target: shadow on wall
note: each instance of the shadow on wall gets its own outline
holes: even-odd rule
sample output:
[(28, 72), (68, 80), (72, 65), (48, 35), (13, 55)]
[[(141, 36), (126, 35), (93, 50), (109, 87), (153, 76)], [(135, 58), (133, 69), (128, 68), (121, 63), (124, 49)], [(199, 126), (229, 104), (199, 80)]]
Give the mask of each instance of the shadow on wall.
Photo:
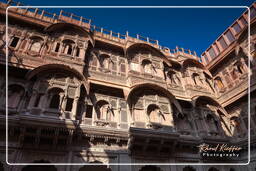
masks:
[[(8, 136), (10, 142), (18, 142), (18, 149), (15, 156), (10, 153), (8, 162), (19, 163), (65, 163), (74, 162), (70, 159), (73, 154), (80, 159), (79, 163), (90, 163), (97, 160), (89, 150), (83, 150), (91, 148), (90, 138), (86, 136), (80, 126), (81, 126), (82, 118), (86, 111), (86, 107), (81, 105), (76, 108), (77, 100), (81, 102), (85, 105), (86, 103), (87, 93), (85, 87), (80, 84), (73, 74), (67, 71), (63, 70), (59, 73), (58, 69), (52, 69), (40, 72), (23, 84), (17, 84), (20, 78), (25, 80), (25, 75), (20, 74), (18, 79), (14, 69), (10, 67), (9, 78), (8, 99), (9, 127), (10, 133)], [(37, 170), (47, 170), (52, 171), (59, 170), (63, 170), (64, 167), (60, 166), (51, 166), (39, 165), (35, 166), (29, 165), (27, 166), (19, 167), (22, 171)], [(18, 117), (22, 120), (28, 120), (19, 127), (12, 126), (11, 118)], [(74, 88), (77, 85), (76, 89), (68, 89), (62, 85), (73, 85)], [(104, 169), (109, 170), (106, 166), (95, 166), (95, 169)], [(32, 117), (38, 118), (30, 122), (28, 119)], [(89, 168), (94, 170), (94, 166), (90, 166)], [(11, 146), (8, 151), (12, 151)], [(48, 122), (52, 122), (51, 126)], [(82, 170), (87, 168), (85, 166)]]

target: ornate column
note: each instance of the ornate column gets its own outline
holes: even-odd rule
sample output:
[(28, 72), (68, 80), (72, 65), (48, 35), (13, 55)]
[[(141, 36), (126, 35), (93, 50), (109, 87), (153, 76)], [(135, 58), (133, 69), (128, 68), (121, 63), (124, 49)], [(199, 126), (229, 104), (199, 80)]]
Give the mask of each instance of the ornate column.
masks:
[[(57, 54), (57, 58), (58, 57), (60, 56), (60, 52), (61, 54), (64, 47), (63, 46), (63, 41), (64, 37), (62, 35), (60, 42), (59, 41), (60, 45), (59, 50)], [(58, 43), (58, 42), (57, 41), (57, 43)]]

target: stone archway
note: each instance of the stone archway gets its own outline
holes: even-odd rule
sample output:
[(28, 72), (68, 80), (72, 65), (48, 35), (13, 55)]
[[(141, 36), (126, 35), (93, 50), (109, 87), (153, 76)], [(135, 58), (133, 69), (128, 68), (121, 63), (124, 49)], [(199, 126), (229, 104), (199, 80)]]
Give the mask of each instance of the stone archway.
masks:
[[(57, 168), (55, 166), (51, 165), (28, 165), (24, 167), (23, 167), (21, 171), (57, 171)], [(47, 163), (51, 164), (50, 163), (49, 161), (42, 160), (38, 160), (40, 161), (35, 161), (32, 163)]]
[(162, 171), (159, 167), (153, 166), (146, 166), (142, 167), (139, 171)]

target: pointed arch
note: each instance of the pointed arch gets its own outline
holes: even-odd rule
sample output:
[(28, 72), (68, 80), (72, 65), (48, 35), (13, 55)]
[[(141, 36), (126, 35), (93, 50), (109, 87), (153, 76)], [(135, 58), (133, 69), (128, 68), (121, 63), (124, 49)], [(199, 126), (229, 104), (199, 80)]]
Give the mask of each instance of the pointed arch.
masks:
[(127, 46), (125, 50), (125, 53), (128, 58), (130, 57), (131, 53), (132, 52), (141, 51), (139, 50), (143, 49), (147, 50), (156, 54), (161, 58), (168, 64), (170, 65), (170, 63), (165, 54), (159, 49), (149, 44), (145, 43), (134, 43), (134, 44)]
[(160, 86), (156, 84), (149, 83), (145, 83), (143, 84), (138, 84), (133, 86), (128, 94), (127, 97), (128, 104), (131, 105), (130, 100), (131, 102), (131, 97), (133, 94), (133, 93), (142, 88), (143, 90), (143, 88), (147, 88), (157, 91), (159, 91), (166, 95), (169, 100), (175, 105), (178, 110), (178, 111), (182, 113), (182, 109), (181, 106), (173, 94), (163, 87)]
[(192, 103), (194, 107), (201, 105), (199, 104), (207, 105), (205, 104), (210, 104), (216, 107), (218, 107), (218, 110), (222, 112), (225, 116), (228, 116), (228, 114), (226, 110), (217, 102), (217, 100), (212, 97), (208, 96), (194, 96), (192, 99)]
[(183, 68), (185, 68), (189, 66), (194, 66), (200, 68), (204, 70), (205, 69), (204, 65), (197, 60), (193, 59), (187, 59), (183, 61), (182, 64)]
[(95, 44), (95, 40), (93, 38), (91, 31), (88, 30), (90, 29), (86, 29), (77, 25), (69, 23), (56, 23), (51, 25), (47, 27), (46, 27), (44, 31), (51, 33), (52, 32), (59, 32), (57, 31), (63, 32), (65, 30), (69, 30), (75, 32), (80, 35), (83, 36), (87, 36), (89, 38), (89, 42), (94, 46)]
[(186, 68), (190, 66), (199, 68), (203, 70), (206, 74), (212, 77), (212, 74), (206, 69), (204, 65), (197, 60), (195, 59), (187, 59), (183, 61), (182, 64), (183, 69), (186, 70)]
[(26, 76), (25, 76), (27, 80), (29, 80), (33, 79), (36, 75), (40, 73), (47, 72), (47, 73), (52, 71), (53, 72), (59, 71), (68, 73), (76, 76), (81, 82), (85, 87), (88, 93), (89, 87), (89, 85), (86, 78), (85, 78), (83, 74), (78, 71), (74, 68), (71, 67), (67, 65), (61, 64), (45, 64), (47, 65), (42, 65), (36, 68), (35, 68), (27, 73)]

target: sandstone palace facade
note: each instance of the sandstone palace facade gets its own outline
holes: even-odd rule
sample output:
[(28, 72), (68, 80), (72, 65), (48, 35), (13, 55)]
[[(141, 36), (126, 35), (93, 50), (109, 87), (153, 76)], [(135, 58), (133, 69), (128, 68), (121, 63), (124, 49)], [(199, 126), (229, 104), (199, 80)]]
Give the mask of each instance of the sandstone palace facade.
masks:
[[(168, 48), (160, 46), (158, 41), (140, 36), (134, 37), (130, 36), (128, 32), (124, 34), (117, 33), (92, 25), (90, 20), (62, 11), (58, 14), (52, 14), (42, 9), (28, 8), (9, 8), (8, 13), (8, 37), (6, 30), (6, 8), (11, 5), (16, 6), (22, 4), (12, 1), (0, 4), (0, 67), (0, 167), (0, 171), (136, 171), (255, 171), (256, 119), (256, 55), (255, 50), (256, 34), (256, 3), (251, 5), (250, 49), (248, 49), (248, 11), (244, 12), (199, 58), (196, 53), (178, 47), (172, 50)], [(233, 145), (242, 148), (239, 152), (239, 157), (217, 157), (204, 156), (199, 151), (198, 145), (209, 144), (213, 146), (219, 144)], [(242, 166), (234, 165), (161, 165), (153, 166), (146, 163), (248, 163), (248, 89), (250, 85), (250, 116), (251, 164)], [(63, 165), (34, 166), (28, 165), (6, 165), (5, 147), (6, 123), (6, 109), (8, 109), (8, 163), (89, 163), (104, 164), (96, 166), (72, 165), (67, 166)], [(111, 163), (144, 163), (144, 165), (111, 165)], [(6, 63), (8, 67), (8, 83), (5, 76)], [(252, 61), (248, 59), (248, 54), (252, 56)], [(9, 90), (6, 95), (6, 84)], [(250, 77), (251, 85), (247, 84)]]

